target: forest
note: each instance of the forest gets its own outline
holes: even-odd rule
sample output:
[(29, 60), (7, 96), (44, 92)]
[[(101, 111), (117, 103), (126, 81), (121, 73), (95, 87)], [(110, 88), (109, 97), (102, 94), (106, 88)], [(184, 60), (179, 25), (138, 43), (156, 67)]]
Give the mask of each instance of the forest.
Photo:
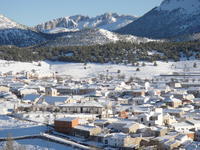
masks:
[(190, 59), (190, 58), (195, 59), (200, 59), (200, 42), (157, 42), (141, 43), (137, 44), (129, 42), (121, 42), (111, 43), (103, 45), (81, 46), (52, 47), (37, 46), (22, 48), (17, 47), (13, 46), (0, 46), (0, 59), (7, 60), (21, 61), (28, 62), (42, 60), (56, 60), (70, 62), (81, 62), (86, 63), (90, 62), (101, 63), (113, 63), (117, 64), (119, 63), (130, 64), (130, 63), (134, 64), (138, 61), (147, 61), (151, 62), (160, 60), (167, 61), (171, 60), (178, 61), (183, 57)]

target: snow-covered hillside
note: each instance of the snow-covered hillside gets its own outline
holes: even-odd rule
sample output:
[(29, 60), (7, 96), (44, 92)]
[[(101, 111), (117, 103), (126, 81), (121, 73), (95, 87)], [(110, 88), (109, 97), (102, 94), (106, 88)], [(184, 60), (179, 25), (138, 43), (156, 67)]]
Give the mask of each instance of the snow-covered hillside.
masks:
[(68, 33), (65, 35), (58, 37), (53, 40), (49, 41), (44, 44), (41, 45), (44, 46), (58, 46), (56, 47), (63, 46), (78, 46), (91, 45), (102, 44), (113, 43), (119, 41), (126, 41), (136, 43), (147, 42), (154, 41), (156, 40), (146, 38), (142, 38), (130, 35), (122, 35), (111, 32), (107, 30), (101, 29), (87, 29), (76, 32), (72, 32)]
[(2, 15), (0, 15), (0, 45), (14, 45), (22, 47), (33, 45), (44, 42), (46, 40), (40, 34), (34, 31), (33, 31), (27, 27), (19, 24), (15, 22), (10, 19), (9, 19)]
[(18, 24), (15, 22), (9, 19), (1, 14), (0, 15), (0, 30), (4, 29), (13, 28), (23, 28), (23, 26)]
[(184, 13), (190, 14), (194, 14), (199, 13), (200, 7), (200, 0), (166, 0), (164, 1), (163, 1), (161, 5), (159, 5), (161, 6), (157, 8), (157, 10), (161, 10), (172, 11), (177, 9), (181, 9)]
[(137, 17), (126, 15), (119, 15), (115, 13), (105, 13), (105, 14), (94, 17), (91, 17), (79, 15), (65, 17), (56, 19), (37, 25), (35, 28), (36, 29), (43, 32), (52, 33), (56, 33), (66, 31), (62, 29), (64, 28), (68, 30), (67, 31), (81, 30), (87, 28), (99, 28), (103, 29), (110, 30), (110, 31), (118, 29), (132, 22), (137, 19)]
[(145, 37), (160, 39), (163, 38), (168, 38), (168, 39), (185, 35), (191, 35), (196, 33), (200, 33), (200, 0), (164, 0), (161, 4), (161, 5), (153, 9), (135, 21), (122, 28), (117, 31), (118, 33), (129, 34)]

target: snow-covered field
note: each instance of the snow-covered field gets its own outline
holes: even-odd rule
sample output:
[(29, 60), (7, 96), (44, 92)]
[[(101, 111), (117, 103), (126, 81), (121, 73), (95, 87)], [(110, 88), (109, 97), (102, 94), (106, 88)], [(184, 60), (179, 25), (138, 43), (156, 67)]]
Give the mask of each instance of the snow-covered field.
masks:
[(23, 145), (27, 145), (26, 148), (27, 146), (29, 150), (73, 150), (74, 148), (61, 144), (60, 144), (53, 142), (40, 139), (30, 139), (32, 140), (26, 139), (28, 140), (18, 140), (17, 142)]
[(45, 132), (47, 130), (46, 126), (38, 126), (26, 127), (26, 128), (22, 126), (21, 127), (21, 128), (5, 129), (1, 131), (0, 138), (6, 138), (10, 136), (13, 137), (18, 137), (27, 136), (31, 136), (40, 135), (41, 132)]
[[(61, 144), (60, 144), (53, 142), (45, 140), (39, 139), (25, 139), (23, 140), (18, 140), (14, 142), (14, 146), (16, 147), (20, 147), (24, 148), (28, 150), (73, 150), (74, 148)], [(0, 142), (0, 149), (2, 149), (2, 148), (5, 144), (5, 142)]]
[(11, 117), (4, 115), (0, 115), (0, 130), (7, 129), (11, 129), (25, 127), (23, 128), (34, 126), (36, 126), (36, 124), (29, 122), (27, 122), (15, 119)]
[(0, 138), (7, 138), (9, 136), (15, 137), (24, 136), (39, 135), (41, 131), (42, 132), (46, 131), (46, 126), (42, 125), (38, 125), (38, 124), (26, 121), (24, 121), (9, 117), (5, 115), (0, 115)]
[(140, 69), (140, 71), (136, 71), (137, 67), (138, 68), (137, 66), (125, 65), (105, 64), (88, 64), (86, 65), (86, 69), (84, 69), (84, 64), (80, 63), (74, 64), (76, 63), (71, 63), (65, 64), (67, 63), (60, 64), (56, 64), (52, 65), (52, 70), (58, 72), (58, 74), (65, 74), (70, 75), (75, 78), (82, 78), (90, 76), (94, 76), (100, 74), (105, 74), (107, 71), (111, 74), (117, 74), (117, 71), (120, 70), (121, 74), (125, 75), (127, 77), (134, 76), (142, 78), (150, 78), (156, 75), (173, 72), (172, 71), (174, 70), (171, 70), (171, 63), (158, 62), (158, 66), (153, 66), (153, 64), (151, 63), (146, 63), (146, 66), (142, 67), (139, 67)]
[[(85, 65), (82, 63), (74, 63), (58, 62), (54, 62), (50, 61), (40, 62), (41, 66), (40, 66), (38, 62), (29, 63), (21, 62), (15, 62), (0, 60), (0, 72), (4, 73), (7, 72), (12, 71), (16, 73), (16, 72), (36, 70), (42, 73), (46, 72), (55, 72), (60, 75), (67, 75), (71, 76), (76, 79), (88, 77), (92, 76), (96, 76), (100, 74), (106, 74), (108, 70), (109, 75), (110, 74), (117, 74), (117, 71), (120, 70), (121, 74), (125, 75), (127, 78), (131, 76), (134, 77), (139, 77), (144, 79), (147, 78), (152, 78), (157, 75), (162, 74), (170, 74), (173, 72), (178, 72), (183, 71), (184, 66), (187, 66), (188, 69), (189, 67), (189, 71), (198, 71), (198, 68), (196, 69), (192, 67), (194, 63), (200, 64), (199, 60), (182, 61), (176, 62), (160, 62), (162, 61), (157, 62), (158, 66), (154, 66), (153, 63), (145, 62), (146, 66), (142, 66), (142, 62), (140, 62), (140, 66), (124, 65), (118, 64), (120, 65), (112, 64), (105, 64), (87, 63), (89, 64)], [(136, 71), (137, 68), (140, 68), (140, 71)]]
[(15, 73), (17, 72), (26, 71), (30, 71), (34, 69), (36, 70), (40, 70), (46, 72), (50, 71), (49, 70), (49, 65), (47, 63), (43, 62), (42, 63), (42, 67), (37, 64), (39, 63), (35, 62), (31, 63), (24, 62), (20, 62), (10, 61), (0, 60), (0, 72), (5, 73), (11, 71)]

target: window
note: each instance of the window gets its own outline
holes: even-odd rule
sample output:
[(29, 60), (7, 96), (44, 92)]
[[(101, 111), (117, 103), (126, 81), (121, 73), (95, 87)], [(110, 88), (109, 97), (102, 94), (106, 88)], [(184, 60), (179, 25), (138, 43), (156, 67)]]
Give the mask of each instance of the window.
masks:
[(141, 118), (141, 122), (145, 121), (143, 120), (145, 119)]
[(108, 144), (108, 140), (105, 140), (105, 144), (107, 145)]

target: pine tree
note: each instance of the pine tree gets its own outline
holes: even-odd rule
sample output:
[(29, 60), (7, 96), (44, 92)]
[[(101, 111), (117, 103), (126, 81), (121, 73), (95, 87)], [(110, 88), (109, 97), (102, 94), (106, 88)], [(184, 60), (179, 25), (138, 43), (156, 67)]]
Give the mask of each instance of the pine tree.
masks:
[(152, 65), (157, 66), (158, 65), (157, 62), (153, 62), (155, 63)]
[(196, 61), (193, 65), (193, 68), (197, 68), (197, 66)]

